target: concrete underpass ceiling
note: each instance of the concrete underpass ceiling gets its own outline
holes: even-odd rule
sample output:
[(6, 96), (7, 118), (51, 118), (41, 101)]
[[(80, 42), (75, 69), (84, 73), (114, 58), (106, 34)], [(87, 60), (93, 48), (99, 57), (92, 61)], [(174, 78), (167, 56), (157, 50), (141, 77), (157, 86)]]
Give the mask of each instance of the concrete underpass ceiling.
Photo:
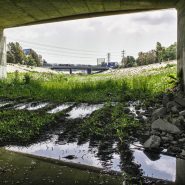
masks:
[(0, 0), (0, 28), (6, 28), (18, 26), (35, 24), (52, 22), (59, 21), (69, 20), (81, 18), (85, 18), (106, 15), (135, 12), (160, 9), (173, 8), (175, 7), (178, 0)]

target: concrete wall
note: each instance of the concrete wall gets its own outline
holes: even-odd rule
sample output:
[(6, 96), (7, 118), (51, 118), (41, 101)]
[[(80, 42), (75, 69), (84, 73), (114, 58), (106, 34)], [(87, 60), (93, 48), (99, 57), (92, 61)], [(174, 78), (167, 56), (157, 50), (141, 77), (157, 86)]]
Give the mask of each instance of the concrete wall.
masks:
[(3, 30), (0, 30), (0, 79), (6, 78), (7, 75), (6, 62), (7, 59), (5, 58), (7, 57), (6, 54), (6, 39), (3, 34)]
[(177, 72), (178, 76), (182, 81), (183, 87), (185, 91), (185, 1), (183, 0), (182, 0), (177, 4), (178, 20), (178, 28), (177, 45)]
[[(177, 159), (176, 164), (176, 185), (184, 185), (185, 183), (185, 175), (184, 177), (185, 169), (185, 160), (179, 159)], [(184, 151), (183, 156), (185, 153)]]
[(25, 25), (29, 25), (50, 22), (62, 21), (69, 20), (108, 15), (127, 13), (138, 12), (153, 10), (163, 9), (170, 8), (175, 8), (177, 0), (48, 0), (50, 1), (44, 0), (0, 0), (0, 5), (1, 9), (0, 14), (0, 28), (7, 28)]

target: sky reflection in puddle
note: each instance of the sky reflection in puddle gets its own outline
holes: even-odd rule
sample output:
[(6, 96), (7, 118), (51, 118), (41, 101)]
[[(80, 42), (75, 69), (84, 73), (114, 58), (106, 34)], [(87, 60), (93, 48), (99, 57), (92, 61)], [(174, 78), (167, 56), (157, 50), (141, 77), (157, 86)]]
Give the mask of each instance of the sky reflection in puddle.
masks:
[(7, 105), (11, 104), (13, 102), (0, 102), (0, 108), (2, 108)]
[(37, 110), (45, 107), (50, 103), (30, 103), (26, 104), (20, 104), (13, 107), (17, 110), (25, 110), (23, 109), (30, 110)]
[[(82, 164), (97, 167), (104, 168), (107, 170), (112, 170), (119, 171), (121, 170), (119, 166), (120, 162), (120, 158), (118, 154), (113, 154), (114, 158), (107, 162), (106, 160), (106, 164), (98, 158), (97, 154), (98, 150), (95, 146), (95, 148), (89, 148), (89, 142), (85, 143), (86, 144), (79, 145), (75, 142), (73, 143), (69, 143), (61, 145), (57, 143), (58, 139), (58, 135), (54, 135), (52, 139), (45, 142), (34, 144), (28, 147), (22, 147), (12, 146), (6, 147), (7, 150), (31, 154), (38, 156), (46, 157), (60, 160), (65, 161)], [(74, 156), (74, 158), (72, 159), (68, 159), (67, 157), (69, 156)]]
[(89, 115), (95, 111), (99, 109), (103, 108), (104, 105), (102, 104), (89, 105), (84, 103), (85, 104), (80, 104), (79, 106), (75, 107), (68, 113), (70, 115), (66, 118), (70, 119), (83, 118)]
[(156, 154), (146, 153), (137, 149), (132, 149), (133, 151), (134, 162), (141, 165), (141, 169), (143, 170), (144, 174), (144, 176), (158, 179), (167, 180), (173, 182), (175, 182), (176, 178), (176, 159), (177, 158), (164, 155), (159, 154), (159, 155)]
[[(53, 135), (52, 139), (40, 143), (34, 144), (28, 147), (22, 147), (12, 146), (6, 147), (6, 149), (19, 152), (26, 153), (49, 158), (76, 163), (102, 168), (106, 170), (122, 171), (120, 166), (121, 162), (120, 155), (117, 153), (113, 153), (111, 159), (104, 162), (101, 157), (97, 155), (98, 151), (98, 147), (89, 147), (89, 142), (78, 146), (77, 142), (72, 143), (62, 144), (58, 141), (58, 135)], [(178, 181), (179, 176), (182, 178), (180, 182), (184, 181), (185, 177), (182, 177), (183, 172), (182, 167), (185, 168), (185, 161), (183, 160), (177, 161), (180, 160), (173, 157), (162, 155), (153, 155), (150, 153), (146, 153), (137, 149), (130, 148), (133, 152), (134, 162), (141, 165), (140, 167), (143, 171), (145, 177), (149, 177), (157, 179), (168, 180), (166, 181), (174, 182)], [(73, 156), (73, 159), (68, 158), (69, 156)]]
[(62, 111), (72, 106), (73, 106), (74, 103), (65, 103), (67, 104), (63, 104), (47, 112), (47, 113), (54, 114)]

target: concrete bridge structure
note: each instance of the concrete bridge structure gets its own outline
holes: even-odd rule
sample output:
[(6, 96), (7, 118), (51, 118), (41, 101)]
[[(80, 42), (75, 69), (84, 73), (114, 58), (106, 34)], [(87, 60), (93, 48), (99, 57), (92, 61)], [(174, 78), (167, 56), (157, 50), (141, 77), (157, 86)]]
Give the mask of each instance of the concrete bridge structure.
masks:
[(176, 8), (178, 13), (178, 52), (177, 56), (178, 62), (178, 74), (183, 80), (184, 88), (185, 86), (185, 0), (46, 0), (0, 0), (0, 78), (6, 77), (6, 71), (5, 40), (3, 36), (3, 30), (6, 28), (28, 25), (53, 22), (60, 21), (64, 21), (76, 19), (87, 18), (100, 16), (131, 13), (138, 12), (172, 8)]
[[(0, 78), (6, 78), (6, 41), (3, 35), (3, 30), (6, 28), (44, 23), (77, 19), (95, 17), (108, 15), (123, 14), (146, 11), (163, 9), (176, 8), (178, 16), (178, 42), (177, 40), (178, 48), (177, 54), (178, 66), (178, 73), (179, 77), (183, 80), (183, 85), (185, 88), (185, 0), (0, 0)], [(177, 184), (184, 184), (185, 182), (180, 180), (184, 175), (184, 170), (185, 166), (184, 161), (177, 160), (177, 179)]]
[(50, 68), (53, 70), (61, 71), (64, 70), (69, 70), (69, 73), (72, 74), (73, 70), (86, 70), (87, 72), (87, 74), (92, 74), (93, 71), (97, 71), (100, 72), (105, 71), (109, 69), (109, 67), (95, 66), (54, 66)]

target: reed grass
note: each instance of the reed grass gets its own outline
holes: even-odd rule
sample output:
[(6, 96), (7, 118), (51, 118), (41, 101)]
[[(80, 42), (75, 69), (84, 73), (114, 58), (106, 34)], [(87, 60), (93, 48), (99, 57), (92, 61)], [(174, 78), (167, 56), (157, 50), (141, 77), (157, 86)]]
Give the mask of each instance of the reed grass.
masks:
[(166, 91), (166, 89), (171, 88), (173, 85), (169, 83), (168, 75), (175, 75), (176, 71), (175, 67), (169, 68), (164, 68), (156, 70), (156, 73), (149, 73), (137, 75), (121, 77), (116, 77), (112, 75), (108, 75), (102, 74), (86, 76), (78, 75), (73, 76), (42, 73), (33, 73), (23, 74), (15, 73), (9, 74), (7, 79), (0, 82), (0, 96), (9, 98), (13, 99), (19, 97), (24, 97), (31, 98), (35, 100), (44, 100), (56, 102), (91, 102), (89, 103), (112, 101), (123, 101), (131, 99), (139, 99), (152, 98)]

